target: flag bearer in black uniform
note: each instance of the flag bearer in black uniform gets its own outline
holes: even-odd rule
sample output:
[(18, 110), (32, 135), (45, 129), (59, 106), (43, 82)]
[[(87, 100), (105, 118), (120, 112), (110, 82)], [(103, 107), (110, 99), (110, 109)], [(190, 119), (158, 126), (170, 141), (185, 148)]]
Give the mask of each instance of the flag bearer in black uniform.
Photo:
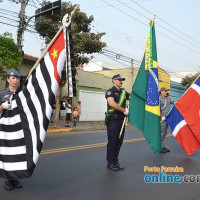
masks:
[[(0, 115), (5, 110), (10, 109), (11, 106), (10, 101), (11, 96), (15, 93), (19, 85), (20, 79), (20, 75), (18, 71), (14, 70), (10, 70), (7, 75), (8, 75), (7, 80), (9, 84), (9, 87), (1, 91), (0, 92)], [(17, 180), (8, 180), (6, 179), (4, 184), (4, 188), (7, 190), (12, 190), (14, 188), (22, 188), (22, 187), (21, 183)]]
[(119, 74), (116, 75), (112, 77), (113, 87), (108, 90), (105, 95), (105, 97), (107, 100), (107, 105), (108, 109), (107, 109), (105, 122), (107, 126), (108, 143), (107, 144), (107, 154), (106, 158), (108, 163), (107, 168), (114, 171), (123, 170), (124, 168), (119, 164), (118, 157), (121, 146), (123, 142), (125, 127), (124, 128), (121, 136), (119, 139), (119, 136), (123, 122), (124, 118), (128, 115), (128, 110), (126, 107), (126, 100), (130, 98), (130, 94), (121, 88), (124, 80), (126, 79)]

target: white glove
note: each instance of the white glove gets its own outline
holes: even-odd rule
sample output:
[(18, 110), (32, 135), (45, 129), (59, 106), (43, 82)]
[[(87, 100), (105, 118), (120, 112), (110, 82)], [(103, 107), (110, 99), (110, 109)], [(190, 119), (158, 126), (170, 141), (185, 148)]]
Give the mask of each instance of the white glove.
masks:
[(164, 120), (165, 122), (166, 117), (164, 115), (161, 119), (161, 124)]
[(11, 104), (10, 103), (9, 104), (7, 100), (6, 102), (2, 103), (3, 110), (4, 109), (10, 109), (11, 108)]
[(129, 110), (130, 109), (126, 108), (124, 114), (124, 115), (128, 116), (129, 112)]

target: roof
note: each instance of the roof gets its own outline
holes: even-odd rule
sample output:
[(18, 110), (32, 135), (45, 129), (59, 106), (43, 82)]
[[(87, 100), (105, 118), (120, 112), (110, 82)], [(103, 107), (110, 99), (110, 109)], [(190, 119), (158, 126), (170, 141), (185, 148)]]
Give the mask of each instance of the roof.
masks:
[(38, 58), (27, 54), (24, 54), (24, 58), (22, 59), (35, 62), (39, 59)]

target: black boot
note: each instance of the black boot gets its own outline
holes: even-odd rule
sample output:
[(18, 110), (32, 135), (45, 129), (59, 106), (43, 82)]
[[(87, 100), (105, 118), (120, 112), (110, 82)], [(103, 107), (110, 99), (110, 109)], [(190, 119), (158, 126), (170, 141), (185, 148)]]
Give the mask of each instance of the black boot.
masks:
[(160, 152), (161, 153), (167, 153), (167, 150), (163, 147)]
[(108, 164), (107, 167), (109, 169), (113, 171), (118, 171), (119, 170), (117, 166), (116, 168), (116, 165), (112, 164)]
[(14, 188), (22, 188), (22, 184), (17, 180), (12, 180), (12, 184)]
[(118, 163), (114, 165), (120, 170), (124, 170), (126, 168), (122, 166)]
[(4, 184), (4, 188), (9, 191), (13, 189), (14, 188), (12, 184), (12, 181), (6, 180), (5, 180)]
[(162, 147), (167, 151), (165, 152), (170, 152), (170, 150), (165, 147)]

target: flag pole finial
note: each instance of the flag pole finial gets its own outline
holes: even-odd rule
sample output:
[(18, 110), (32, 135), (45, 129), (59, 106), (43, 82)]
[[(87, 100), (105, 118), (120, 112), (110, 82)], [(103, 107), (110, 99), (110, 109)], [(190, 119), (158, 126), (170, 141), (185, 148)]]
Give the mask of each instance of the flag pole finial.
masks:
[(156, 14), (154, 14), (154, 16), (152, 20), (150, 20), (149, 26), (151, 26), (153, 22), (154, 23), (155, 22)]
[(73, 17), (74, 16), (76, 11), (78, 10), (79, 6), (80, 5), (76, 5), (76, 6), (72, 12), (71, 13), (71, 17)]
[(154, 22), (155, 22), (156, 14), (154, 14), (153, 21)]

